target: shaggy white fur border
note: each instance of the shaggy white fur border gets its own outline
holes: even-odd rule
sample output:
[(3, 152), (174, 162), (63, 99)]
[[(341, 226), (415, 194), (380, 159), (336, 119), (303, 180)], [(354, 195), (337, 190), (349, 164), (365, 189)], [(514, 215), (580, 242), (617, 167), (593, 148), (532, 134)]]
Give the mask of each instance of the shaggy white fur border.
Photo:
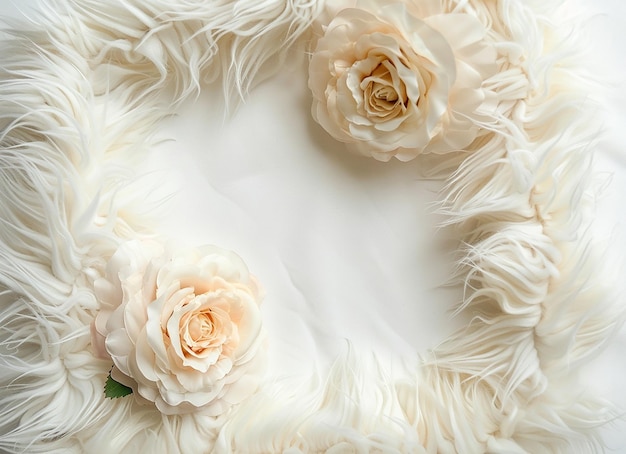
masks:
[(473, 13), (489, 28), (491, 38), (498, 43), (500, 74), (489, 82), (497, 99), (493, 122), (481, 125), (486, 132), (466, 153), (433, 157), (432, 169), (447, 179), (439, 210), (460, 241), (457, 281), (467, 290), (459, 310), (475, 314), (466, 328), (401, 370), (389, 375), (378, 362), (349, 351), (328, 371), (305, 385), (271, 377), (256, 395), (220, 418), (162, 415), (152, 408), (134, 407), (132, 399), (104, 400), (101, 383), (111, 364), (93, 357), (88, 327), (99, 307), (91, 285), (122, 240), (153, 235), (135, 192), (129, 189), (133, 174), (117, 163), (141, 158), (159, 121), (180, 102), (198, 92), (203, 81), (223, 78), (226, 97), (246, 93), (270, 62), (280, 58), (305, 33), (324, 6), (315, 0), (110, 1), (54, 0), (31, 24), (16, 24), (2, 41), (0, 76), (0, 449), (10, 452), (75, 453), (168, 452), (384, 452), (493, 453), (583, 452), (601, 449), (595, 429), (615, 416), (609, 404), (580, 393), (575, 373), (621, 323), (622, 317), (611, 307), (611, 289), (604, 285), (588, 233), (593, 196), (587, 184), (597, 127), (573, 40), (547, 19), (556, 17), (562, 1), (445, 0), (447, 9)]

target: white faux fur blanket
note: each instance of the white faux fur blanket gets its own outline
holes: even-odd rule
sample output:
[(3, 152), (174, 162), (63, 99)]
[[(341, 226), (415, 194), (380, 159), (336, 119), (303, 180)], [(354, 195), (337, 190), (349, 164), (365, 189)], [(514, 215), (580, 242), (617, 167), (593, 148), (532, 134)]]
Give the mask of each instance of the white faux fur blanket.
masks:
[[(425, 175), (445, 182), (436, 204), (442, 230), (453, 236), (458, 247), (450, 284), (463, 286), (463, 299), (455, 309), (469, 323), (430, 351), (399, 358), (392, 369), (384, 358), (346, 346), (345, 353), (312, 377), (278, 375), (269, 370), (249, 382), (238, 376), (226, 384), (246, 398), (225, 391), (210, 405), (176, 407), (167, 395), (168, 382), (143, 371), (142, 380), (158, 383), (157, 392), (129, 382), (133, 394), (111, 400), (102, 392), (114, 359), (110, 341), (103, 358), (94, 339), (95, 320), (109, 309), (101, 285), (115, 283), (128, 293), (125, 271), (144, 259), (143, 252), (118, 269), (116, 260), (137, 244), (167, 243), (158, 229), (158, 202), (137, 189), (137, 170), (164, 120), (213, 81), (222, 82), (226, 104), (235, 104), (291, 57), (310, 55), (343, 4), (309, 0), (104, 1), (88, 0), (53, 0), (42, 6), (42, 13), (29, 21), (11, 22), (3, 36), (0, 57), (0, 449), (6, 452), (75, 453), (161, 452), (166, 453), (287, 452), (513, 453), (588, 452), (602, 450), (597, 428), (617, 417), (617, 408), (583, 391), (577, 373), (622, 324), (624, 311), (615, 302), (615, 285), (602, 270), (601, 254), (592, 244), (594, 189), (590, 184), (594, 148), (600, 129), (592, 85), (578, 56), (584, 47), (571, 31), (580, 21), (565, 21), (566, 2), (557, 0), (428, 0), (411, 13), (419, 20), (451, 15), (481, 27), (483, 45), (493, 51), (493, 71), (478, 84), (485, 95), (479, 115), (462, 117), (474, 135), (463, 147), (420, 155)], [(244, 292), (243, 298), (262, 298), (255, 282), (237, 261), (237, 278), (218, 267), (231, 293)], [(133, 365), (116, 364), (121, 382), (133, 374)], [(273, 343), (271, 330), (253, 348)], [(128, 334), (133, 348), (140, 349), (140, 341)], [(143, 273), (137, 293), (147, 286)], [(233, 364), (247, 368), (248, 357)]]

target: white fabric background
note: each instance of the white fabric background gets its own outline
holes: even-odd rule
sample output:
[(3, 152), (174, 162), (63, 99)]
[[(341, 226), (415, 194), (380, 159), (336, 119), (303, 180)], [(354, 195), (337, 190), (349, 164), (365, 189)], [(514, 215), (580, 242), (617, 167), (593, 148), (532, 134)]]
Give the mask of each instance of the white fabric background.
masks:
[[(169, 215), (163, 219), (162, 230), (188, 243), (213, 243), (237, 251), (263, 283), (267, 293), (263, 310), (271, 341), (272, 365), (274, 373), (298, 373), (312, 370), (314, 362), (324, 362), (345, 348), (344, 339), (350, 339), (360, 351), (371, 349), (397, 357), (413, 355), (437, 344), (463, 322), (450, 317), (450, 311), (461, 296), (458, 290), (436, 288), (446, 274), (446, 245), (435, 240), (434, 217), (425, 212), (439, 184), (418, 179), (417, 163), (381, 163), (347, 154), (310, 119), (310, 101), (306, 83), (305, 61), (288, 64), (280, 75), (257, 87), (229, 120), (225, 118), (219, 87), (184, 106), (179, 116), (168, 121), (159, 136), (174, 138), (154, 149), (146, 163), (145, 187), (158, 181), (161, 196), (174, 192), (164, 207)], [(597, 239), (610, 250), (608, 260), (623, 261), (626, 247), (626, 6), (622, 0), (596, 0), (593, 6), (601, 15), (589, 18), (588, 30), (595, 52), (589, 64), (607, 79), (603, 104), (607, 109), (606, 135), (599, 146), (597, 169), (612, 181), (599, 199)], [(622, 330), (612, 344), (589, 366), (584, 379), (602, 395), (626, 409), (626, 329)], [(602, 433), (613, 452), (626, 452), (626, 423), (622, 421)], [(36, 2), (0, 0), (0, 13), (16, 15)], [(626, 271), (625, 266), (615, 265), (617, 271)]]

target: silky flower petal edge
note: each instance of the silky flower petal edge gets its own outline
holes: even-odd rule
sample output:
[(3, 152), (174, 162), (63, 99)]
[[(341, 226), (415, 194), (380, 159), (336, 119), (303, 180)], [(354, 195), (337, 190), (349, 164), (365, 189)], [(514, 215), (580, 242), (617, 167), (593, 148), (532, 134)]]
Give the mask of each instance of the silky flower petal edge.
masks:
[(420, 18), (410, 12), (404, 4), (397, 3), (380, 6), (370, 2), (358, 2), (357, 7), (340, 10), (326, 27), (312, 54), (309, 65), (309, 87), (313, 95), (312, 116), (332, 137), (347, 144), (347, 148), (359, 154), (385, 162), (393, 157), (406, 162), (423, 153), (441, 153), (460, 150), (469, 145), (481, 132), (480, 121), (486, 117), (481, 112), (488, 96), (482, 83), (496, 73), (496, 51), (486, 39), (486, 29), (476, 18), (464, 13), (440, 14)]
[[(165, 252), (159, 245), (150, 242), (130, 241), (121, 245), (108, 263), (105, 276), (95, 281), (96, 294), (103, 306), (92, 325), (92, 344), (99, 357), (112, 360), (114, 364), (111, 374), (113, 379), (131, 388), (135, 399), (141, 404), (154, 403), (163, 414), (179, 414), (197, 412), (217, 417), (253, 393), (264, 372), (263, 337), (259, 307), (262, 295), (256, 279), (250, 275), (243, 261), (235, 254), (210, 245), (182, 252)], [(235, 386), (239, 380), (245, 380), (246, 387)]]

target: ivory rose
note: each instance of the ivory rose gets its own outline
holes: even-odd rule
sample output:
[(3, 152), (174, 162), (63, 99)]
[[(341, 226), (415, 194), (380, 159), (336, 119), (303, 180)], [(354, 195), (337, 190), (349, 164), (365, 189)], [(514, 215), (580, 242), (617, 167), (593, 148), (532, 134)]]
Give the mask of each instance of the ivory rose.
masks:
[(233, 253), (211, 246), (204, 246), (179, 253), (165, 253), (159, 245), (131, 241), (121, 245), (108, 263), (105, 276), (95, 281), (95, 291), (102, 307), (92, 326), (92, 344), (97, 355), (113, 362), (112, 378), (133, 389), (133, 393), (140, 402), (152, 401), (163, 414), (176, 414), (200, 411), (209, 415), (219, 415), (255, 391), (264, 365), (261, 353), (262, 338), (259, 287), (241, 259)]
[(315, 120), (332, 136), (358, 153), (386, 162), (393, 156), (405, 162), (424, 152), (443, 152), (462, 149), (475, 139), (479, 131), (480, 111), (487, 97), (482, 88), (483, 81), (495, 73), (496, 51), (485, 40), (486, 30), (476, 18), (466, 14), (446, 14), (430, 0), (427, 6), (380, 2), (356, 1), (356, 7), (340, 10), (327, 26), (312, 55), (309, 68), (309, 84), (313, 97), (312, 114)]

